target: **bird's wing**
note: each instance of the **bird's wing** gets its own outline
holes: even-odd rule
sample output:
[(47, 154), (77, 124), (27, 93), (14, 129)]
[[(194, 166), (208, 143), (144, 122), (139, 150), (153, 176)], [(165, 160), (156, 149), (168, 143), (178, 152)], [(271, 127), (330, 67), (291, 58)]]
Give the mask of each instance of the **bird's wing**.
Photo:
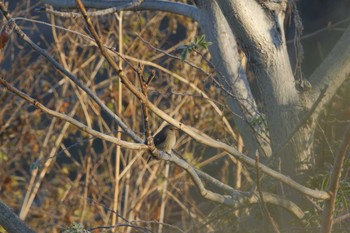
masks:
[(165, 141), (165, 135), (162, 131), (160, 132), (159, 133), (155, 135), (154, 140), (154, 142), (155, 146), (159, 145)]

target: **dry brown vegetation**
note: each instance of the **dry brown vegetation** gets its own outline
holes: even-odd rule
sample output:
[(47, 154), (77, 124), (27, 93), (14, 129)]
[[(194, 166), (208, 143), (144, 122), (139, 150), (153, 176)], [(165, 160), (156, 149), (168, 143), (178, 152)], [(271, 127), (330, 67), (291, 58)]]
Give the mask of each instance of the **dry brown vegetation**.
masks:
[[(0, 94), (0, 199), (13, 209), (30, 226), (39, 232), (59, 232), (75, 223), (81, 223), (86, 229), (118, 223), (129, 225), (116, 227), (117, 232), (141, 232), (147, 229), (152, 232), (233, 232), (252, 221), (265, 222), (261, 229), (271, 229), (266, 221), (262, 207), (252, 208), (248, 206), (238, 211), (203, 199), (187, 173), (179, 167), (164, 161), (153, 160), (146, 164), (147, 156), (143, 152), (119, 148), (114, 144), (95, 138), (64, 121), (50, 116), (1, 87)], [(144, 65), (145, 78), (154, 70), (156, 75), (149, 87), (149, 100), (174, 118), (243, 151), (237, 142), (239, 133), (235, 131), (232, 115), (223, 99), (225, 94), (213, 81), (216, 72), (208, 62), (210, 56), (207, 50), (189, 53), (186, 59), (190, 64), (181, 60), (181, 46), (189, 44), (201, 35), (196, 23), (184, 17), (158, 12), (125, 12), (93, 17), (95, 27), (106, 46), (117, 51), (112, 56), (118, 63), (122, 72), (136, 87), (140, 88), (136, 70), (139, 64)], [(103, 101), (108, 108), (119, 115), (126, 124), (143, 139), (145, 133), (141, 102), (122, 85), (116, 73), (103, 58), (95, 44), (77, 33), (88, 34), (82, 17), (72, 18), (56, 17), (49, 13), (38, 13), (28, 8), (29, 2), (18, 5), (11, 13), (13, 17), (39, 18), (58, 28), (18, 19), (16, 23), (37, 43)], [(1, 78), (52, 110), (64, 113), (92, 128), (106, 134), (120, 137), (126, 141), (131, 141), (84, 92), (51, 65), (45, 58), (36, 53), (14, 34), (1, 53)], [(226, 153), (198, 143), (180, 131), (175, 149), (186, 161), (232, 187), (249, 192), (256, 178), (255, 170), (244, 166)], [(318, 133), (317, 160), (321, 165), (331, 163), (329, 153), (338, 148), (344, 124), (349, 121), (348, 86), (345, 86), (321, 119)], [(347, 205), (349, 190), (349, 166), (344, 165), (342, 194), (337, 206), (337, 213), (343, 214), (349, 211)], [(321, 189), (326, 187), (327, 167), (310, 178), (310, 186)], [(153, 134), (164, 124), (160, 118), (150, 112), (150, 124)], [(318, 222), (318, 212), (310, 213), (307, 219), (311, 231)], [(271, 179), (262, 184), (265, 190), (272, 188)], [(117, 53), (122, 54), (125, 60), (121, 59)], [(178, 58), (171, 57), (166, 54), (172, 54)], [(105, 232), (101, 229), (92, 232)], [(315, 202), (317, 208), (322, 208)]]

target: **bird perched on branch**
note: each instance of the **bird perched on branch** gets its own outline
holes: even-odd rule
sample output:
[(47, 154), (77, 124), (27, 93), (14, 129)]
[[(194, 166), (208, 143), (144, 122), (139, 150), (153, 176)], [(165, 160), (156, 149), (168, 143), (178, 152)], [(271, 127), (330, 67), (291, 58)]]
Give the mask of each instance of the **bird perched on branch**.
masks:
[(170, 154), (172, 149), (175, 145), (176, 141), (176, 133), (177, 129), (175, 126), (171, 125), (166, 125), (163, 129), (154, 136), (154, 143), (157, 149), (158, 149)]
[[(166, 125), (163, 129), (154, 136), (154, 144), (157, 149), (165, 152), (169, 154), (171, 154), (171, 151), (174, 146), (175, 146), (176, 140), (176, 134), (177, 128), (172, 125)], [(149, 161), (151, 157), (149, 157), (148, 160)]]

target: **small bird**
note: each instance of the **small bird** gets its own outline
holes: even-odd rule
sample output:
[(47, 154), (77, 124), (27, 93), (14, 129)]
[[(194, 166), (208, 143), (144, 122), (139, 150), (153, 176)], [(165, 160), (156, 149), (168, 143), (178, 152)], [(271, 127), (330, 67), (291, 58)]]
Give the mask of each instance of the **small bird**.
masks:
[[(176, 134), (177, 128), (172, 125), (166, 125), (163, 129), (154, 136), (154, 141), (155, 147), (159, 150), (163, 151), (169, 154), (171, 154), (171, 151), (174, 146), (175, 146), (176, 140)], [(151, 157), (149, 157), (148, 160), (149, 161)]]
[(176, 133), (177, 129), (175, 126), (171, 125), (166, 125), (163, 129), (154, 136), (154, 143), (157, 149), (158, 149), (170, 154), (172, 149), (175, 145), (176, 141)]

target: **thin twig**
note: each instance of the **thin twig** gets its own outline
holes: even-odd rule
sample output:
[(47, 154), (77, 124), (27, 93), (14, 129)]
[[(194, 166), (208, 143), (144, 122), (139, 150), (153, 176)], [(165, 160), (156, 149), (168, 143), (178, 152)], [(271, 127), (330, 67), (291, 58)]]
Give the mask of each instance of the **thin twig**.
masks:
[[(102, 54), (117, 73), (129, 90), (141, 100), (147, 102), (148, 106), (153, 112), (164, 120), (180, 129), (199, 142), (212, 147), (223, 150), (234, 156), (238, 159), (252, 166), (255, 166), (255, 161), (242, 153), (241, 153), (234, 148), (222, 142), (215, 140), (207, 135), (196, 129), (188, 126), (176, 120), (165, 113), (147, 100), (143, 94), (139, 92), (137, 88), (120, 72), (122, 72), (115, 63), (106, 50), (101, 41), (89, 18), (86, 14), (84, 18), (87, 23), (90, 30)], [(111, 116), (119, 119), (118, 123), (122, 125), (124, 130), (130, 135), (132, 135), (134, 140), (138, 142), (144, 141), (139, 137), (129, 128), (112, 112), (100, 101), (96, 95), (92, 94), (90, 90), (82, 85), (78, 79), (70, 73), (62, 68), (47, 52), (32, 42), (16, 25), (15, 30), (20, 37), (21, 38), (28, 43), (37, 51), (48, 59), (58, 69), (70, 78), (80, 87), (85, 91), (90, 93), (87, 94), (105, 111)], [(313, 190), (302, 185), (301, 185), (290, 178), (262, 164), (258, 164), (261, 171), (305, 194), (318, 199), (328, 199), (330, 195), (326, 192), (317, 190)], [(9, 20), (10, 18), (3, 4), (0, 3), (0, 9), (3, 13), (5, 17)], [(80, 8), (85, 10), (84, 6), (82, 6), (81, 1), (78, 1)], [(164, 152), (161, 154), (167, 156)], [(186, 166), (192, 167), (186, 163)]]
[(104, 112), (120, 125), (127, 134), (137, 142), (142, 142), (142, 139), (131, 130), (121, 119), (106, 106), (103, 103), (91, 90), (81, 83), (79, 79), (62, 67), (54, 58), (49, 55), (47, 51), (43, 49), (33, 42), (18, 26), (12, 19), (5, 7), (4, 3), (0, 1), (0, 9), (5, 17), (8, 21), (12, 21), (14, 25), (14, 30), (20, 38), (30, 45), (33, 49), (43, 56), (50, 62), (61, 72), (71, 80), (79, 87), (86, 92), (88, 96), (93, 99)]
[(274, 230), (275, 231), (273, 232), (280, 233), (280, 231), (277, 224), (273, 218), (264, 200), (263, 192), (262, 191), (261, 187), (260, 170), (258, 165), (259, 163), (259, 155), (257, 155), (256, 158), (256, 164), (257, 184), (257, 188), (260, 198), (260, 203), (262, 206), (264, 211)]
[[(334, 26), (337, 26), (341, 24), (346, 23), (349, 21), (350, 21), (350, 17), (340, 21), (333, 24), (328, 24), (327, 27), (325, 27), (321, 29), (305, 35), (300, 37), (301, 40), (303, 40), (317, 35), (318, 34), (328, 30), (330, 31)], [(285, 43), (289, 44), (294, 42), (294, 39), (290, 39), (292, 40), (289, 40)]]
[(248, 193), (245, 193), (235, 189), (230, 186), (223, 183), (215, 178), (204, 172), (200, 170), (196, 169), (195, 168), (195, 172), (199, 175), (198, 176), (207, 182), (228, 193), (232, 196), (236, 196), (236, 197), (244, 195), (248, 195)]
[[(238, 104), (243, 113), (243, 117), (238, 115), (232, 111), (232, 113), (243, 120), (249, 126), (256, 136), (262, 138), (260, 139), (267, 140), (264, 136), (259, 133), (260, 130), (258, 130), (253, 126), (248, 118), (249, 114), (251, 119), (254, 116), (244, 103), (242, 102), (245, 101), (250, 105), (257, 115), (261, 116), (254, 104), (250, 101), (241, 98), (235, 94), (232, 88), (232, 85), (230, 85), (225, 77), (215, 68), (214, 64), (205, 58), (203, 54), (202, 54), (197, 50), (193, 50), (202, 57), (211, 68), (215, 70), (216, 73), (220, 76), (224, 83), (229, 89), (228, 89), (216, 79), (213, 75), (208, 73), (201, 68), (194, 64), (186, 60), (184, 60), (180, 57), (173, 55), (165, 51), (155, 47), (150, 43), (137, 34), (136, 34), (141, 40), (154, 50), (164, 54), (165, 55), (174, 59), (180, 60), (188, 65), (204, 74), (212, 80), (216, 86), (220, 89), (225, 93), (233, 98)], [(233, 132), (233, 136), (236, 140), (237, 137)], [(269, 143), (269, 141), (266, 142)]]
[[(121, 175), (120, 177), (121, 159), (121, 147), (117, 145), (116, 149), (115, 172), (115, 179), (113, 205), (113, 210), (118, 212), (119, 204), (120, 183)], [(120, 12), (119, 16), (116, 14), (118, 21), (118, 43), (119, 53), (123, 55), (123, 12)], [(115, 100), (114, 102), (115, 108), (118, 113), (119, 117), (120, 116), (122, 115), (123, 101), (123, 97), (122, 93), (123, 89), (122, 83), (120, 79), (118, 79), (118, 104)], [(118, 220), (117, 215), (113, 215), (112, 218), (112, 225), (115, 225)], [(122, 134), (120, 132), (121, 127), (118, 124), (118, 128), (117, 139), (121, 139)], [(121, 59), (120, 58), (118, 64), (120, 69), (122, 69), (122, 64), (123, 64)], [(111, 95), (113, 92), (113, 85), (111, 85)], [(114, 228), (111, 232), (116, 232)], [(110, 80), (112, 84), (112, 79), (110, 79)]]
[(349, 153), (350, 149), (350, 126), (348, 126), (346, 130), (340, 147), (335, 159), (328, 189), (328, 191), (332, 197), (328, 200), (326, 200), (323, 213), (323, 217), (322, 224), (320, 232), (325, 233), (329, 233), (332, 231), (333, 221), (333, 214), (334, 214), (337, 195), (341, 174), (343, 167), (345, 157)]
[(0, 84), (2, 85), (10, 91), (25, 100), (32, 104), (39, 109), (54, 117), (56, 117), (63, 120), (68, 122), (75, 126), (81, 130), (88, 133), (89, 134), (96, 137), (113, 143), (121, 146), (125, 148), (136, 150), (147, 149), (147, 146), (143, 144), (127, 142), (127, 141), (120, 140), (116, 138), (111, 136), (92, 129), (71, 117), (65, 114), (57, 112), (53, 110), (49, 109), (36, 100), (32, 98), (26, 94), (20, 91), (16, 88), (12, 86), (2, 78), (0, 78)]
[[(235, 92), (229, 90), (223, 86), (220, 82), (221, 81), (216, 80), (212, 73), (210, 74), (198, 66), (190, 62), (185, 60), (183, 61), (181, 57), (176, 56), (166, 52), (166, 51), (159, 49), (155, 47), (149, 42), (147, 41), (137, 34), (136, 34), (139, 38), (151, 48), (168, 56), (174, 59), (176, 59), (182, 61), (187, 64), (191, 67), (199, 71), (211, 79), (218, 88), (224, 91), (224, 93), (225, 93), (230, 96), (234, 99), (239, 103), (241, 103), (241, 99), (237, 96), (233, 93)], [(222, 80), (224, 80), (227, 86), (230, 87), (232, 86), (227, 83), (227, 81), (223, 75), (218, 71), (217, 71), (212, 63), (206, 59), (204, 59), (215, 72), (221, 76)], [(243, 110), (244, 109), (248, 114), (249, 112), (242, 103), (240, 106)], [(199, 54), (204, 58), (203, 54), (202, 56), (198, 51), (195, 51)]]
[[(102, 229), (114, 229), (120, 227), (129, 227), (134, 229), (138, 231), (145, 232), (145, 233), (152, 232), (152, 231), (144, 227), (136, 226), (137, 225), (132, 225), (128, 223), (118, 223), (120, 224), (116, 224), (112, 226), (100, 226), (88, 229), (89, 232)], [(98, 232), (100, 232), (99, 230)]]
[[(145, 102), (141, 101), (144, 119), (145, 131), (146, 144), (148, 145), (149, 149), (149, 150), (154, 158), (159, 159), (159, 155), (158, 151), (155, 146), (151, 131), (149, 122), (149, 118), (147, 106)], [(148, 99), (148, 86), (145, 82), (143, 75), (144, 68), (145, 67), (141, 64), (138, 65), (137, 74), (142, 92), (146, 99)], [(148, 160), (149, 161), (151, 157), (149, 157)]]
[[(162, 159), (170, 161), (175, 163), (181, 167), (189, 173), (200, 192), (203, 197), (209, 200), (230, 206), (234, 206), (238, 203), (231, 197), (219, 194), (206, 189), (204, 185), (194, 168), (188, 164), (188, 163), (174, 155), (171, 156), (166, 153), (159, 151)], [(30, 97), (9, 85), (4, 79), (0, 79), (0, 83), (11, 91), (28, 101), (49, 114), (58, 117), (65, 114), (58, 113), (45, 107)], [(79, 129), (86, 132), (90, 131), (90, 129), (74, 119), (64, 116), (60, 119), (79, 125), (79, 124), (84, 126)], [(131, 145), (135, 145), (143, 149), (147, 148), (147, 146), (143, 144), (130, 143)], [(108, 138), (101, 138), (101, 139), (109, 141)], [(115, 138), (108, 136), (108, 137), (112, 138), (116, 140)], [(97, 137), (98, 135), (91, 134)]]
[[(159, 222), (162, 223), (164, 222), (165, 214), (165, 208), (167, 201), (166, 197), (167, 195), (168, 180), (169, 176), (170, 168), (170, 164), (168, 163), (165, 164), (164, 175), (164, 179), (162, 187), (161, 200), (160, 211), (159, 218)], [(161, 223), (158, 228), (158, 233), (162, 233), (163, 231), (163, 226)]]
[(337, 217), (333, 219), (333, 222), (334, 224), (339, 223), (342, 221), (346, 220), (350, 218), (350, 213), (346, 213), (346, 214), (339, 216), (337, 216)]
[[(185, 233), (185, 231), (184, 231), (175, 225), (173, 225), (157, 221), (153, 220), (152, 221), (140, 220), (135, 220), (131, 222), (139, 222), (149, 224), (154, 224), (163, 225), (176, 230), (182, 233)], [(172, 230), (171, 232), (173, 232)]]
[[(46, 7), (43, 7), (36, 9), (38, 12), (45, 12), (51, 14), (55, 16), (68, 18), (72, 18), (73, 19), (82, 17), (82, 15), (81, 13), (71, 12), (65, 12), (52, 9), (52, 7), (48, 8)], [(87, 12), (90, 17), (102, 16), (105, 15), (114, 13), (119, 10), (118, 9), (117, 7), (111, 7), (113, 8), (102, 9), (104, 10), (89, 11)]]

